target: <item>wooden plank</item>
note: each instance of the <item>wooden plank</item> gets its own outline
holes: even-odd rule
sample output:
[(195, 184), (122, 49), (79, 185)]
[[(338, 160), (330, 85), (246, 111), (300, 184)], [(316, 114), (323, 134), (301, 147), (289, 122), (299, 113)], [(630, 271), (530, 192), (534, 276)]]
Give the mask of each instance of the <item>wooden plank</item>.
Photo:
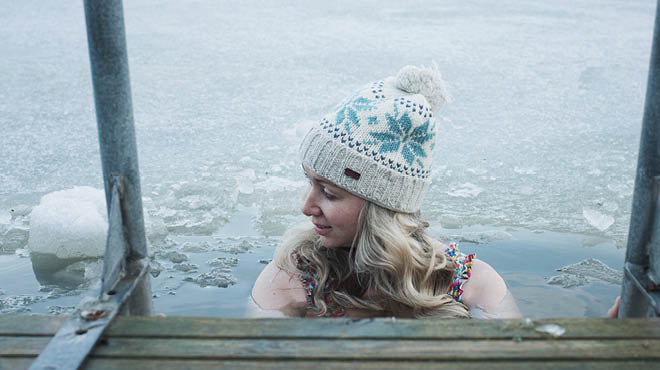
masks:
[[(548, 336), (534, 330), (544, 324), (557, 324), (567, 330), (559, 339), (601, 338), (620, 339), (629, 338), (644, 339), (660, 338), (660, 319), (620, 319), (616, 320), (591, 318), (587, 319), (540, 319), (527, 323), (523, 320), (402, 320), (380, 319), (355, 321), (347, 319), (246, 319), (179, 317), (156, 318), (152, 317), (118, 317), (106, 332), (107, 335), (119, 337), (202, 338), (331, 338), (335, 337), (359, 339), (364, 338), (474, 339), (517, 338), (528, 339)], [(0, 336), (19, 335), (53, 336), (65, 318), (60, 316), (17, 315), (15, 316), (0, 316)]]
[(107, 335), (118, 337), (219, 338), (348, 338), (356, 339), (375, 338), (461, 339), (532, 338), (543, 338), (549, 335), (535, 330), (544, 324), (557, 324), (567, 330), (559, 339), (602, 338), (618, 339), (629, 338), (660, 338), (660, 318), (650, 319), (542, 319), (529, 322), (522, 320), (392, 320), (388, 318), (360, 320), (340, 319), (236, 319), (173, 317), (162, 318), (146, 317), (119, 317), (107, 330)]
[[(363, 340), (355, 341), (319, 339), (284, 340), (234, 339), (152, 339), (108, 338), (91, 352), (94, 357), (115, 358), (225, 359), (238, 359), (283, 360), (289, 359), (346, 360), (430, 360), (452, 361), (457, 358), (485, 361), (490, 360), (573, 360), (577, 361), (592, 360), (660, 360), (660, 340), (550, 340), (524, 340), (520, 342), (508, 340), (478, 340), (461, 343), (449, 340)], [(19, 357), (36, 356), (46, 345), (48, 337), (4, 337), (0, 342), (0, 357)]]
[(31, 358), (4, 358), (0, 357), (0, 370), (28, 369), (32, 362), (37, 357)]
[(0, 315), (0, 336), (17, 335), (53, 336), (57, 331), (66, 318), (65, 316), (27, 315)]
[(448, 362), (398, 361), (371, 361), (367, 362), (347, 361), (237, 361), (214, 361), (148, 360), (119, 360), (97, 359), (92, 358), (83, 368), (87, 370), (99, 369), (112, 370), (169, 370), (192, 369), (206, 370), (222, 368), (227, 369), (273, 369), (277, 370), (302, 369), (355, 370), (411, 370), (415, 369), (462, 370), (512, 370), (516, 369), (527, 370), (531, 369), (538, 370), (618, 370), (632, 367), (647, 370), (660, 369), (660, 365), (656, 362), (642, 361), (624, 361), (568, 362), (536, 362), (532, 361), (516, 362), (491, 362), (487, 363), (462, 360)]
[[(208, 370), (221, 368), (228, 369), (272, 369), (277, 370), (321, 368), (331, 370), (351, 370), (355, 369), (374, 370), (402, 370), (425, 369), (452, 370), (458, 368), (462, 370), (512, 370), (516, 369), (555, 370), (617, 370), (625, 368), (652, 369), (660, 369), (660, 363), (647, 361), (587, 361), (575, 362), (555, 361), (551, 362), (521, 361), (511, 362), (507, 361), (486, 363), (467, 360), (447, 362), (401, 361), (370, 361), (366, 362), (350, 361), (246, 361), (182, 360), (170, 359), (164, 360), (142, 359), (105, 359), (91, 358), (83, 365), (82, 369), (89, 370), (99, 369), (110, 370), (174, 370), (189, 369)], [(34, 358), (0, 358), (0, 370), (17, 370), (28, 369)]]
[(549, 335), (536, 331), (543, 324), (558, 324), (567, 330), (560, 339), (597, 338), (660, 338), (660, 319), (545, 319), (528, 322), (521, 320), (407, 320), (376, 319), (368, 320), (326, 319), (233, 319), (174, 317), (161, 318), (147, 317), (119, 317), (108, 329), (107, 334), (116, 337), (225, 338), (397, 338), (450, 339), (533, 338), (543, 338)]
[(557, 360), (610, 359), (619, 359), (660, 360), (660, 339), (652, 340), (537, 340), (516, 342), (509, 340), (476, 340), (458, 344), (451, 340), (363, 340), (355, 341), (319, 339), (313, 340), (271, 340), (251, 339), (233, 340), (203, 339), (153, 339), (149, 340), (124, 338), (108, 339), (106, 345), (96, 346), (93, 355), (108, 357), (146, 357), (248, 359), (364, 359), (379, 360), (383, 359), (402, 360), (451, 360), (457, 358), (467, 358), (483, 360), (500, 359)]
[(0, 336), (0, 357), (19, 356), (37, 356), (47, 345), (51, 338), (43, 336), (8, 336), (4, 337)]

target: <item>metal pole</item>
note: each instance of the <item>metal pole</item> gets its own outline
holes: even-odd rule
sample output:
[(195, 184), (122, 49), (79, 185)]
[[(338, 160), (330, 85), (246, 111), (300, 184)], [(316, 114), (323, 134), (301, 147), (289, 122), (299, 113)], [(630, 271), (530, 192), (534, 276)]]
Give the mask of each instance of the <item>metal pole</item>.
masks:
[[(142, 267), (141, 259), (148, 257), (143, 218), (137, 151), (133, 118), (130, 84), (122, 4), (122, 0), (84, 0), (88, 40), (94, 95), (106, 200), (109, 214), (112, 198), (112, 178), (119, 178), (120, 201), (125, 235), (128, 246), (126, 269), (139, 269), (127, 272), (134, 273)], [(150, 283), (147, 276), (144, 282), (138, 285), (135, 292), (129, 300), (131, 314), (151, 314)]]
[(644, 112), (636, 177), (626, 255), (626, 274), (622, 288), (619, 317), (646, 317), (650, 312), (649, 295), (640, 290), (629, 272), (634, 271), (647, 276), (638, 276), (638, 280), (645, 280), (647, 284), (646, 290), (651, 291), (652, 285), (660, 283), (660, 228), (657, 224), (660, 220), (658, 205), (658, 196), (660, 168), (660, 0), (656, 6), (656, 14)]

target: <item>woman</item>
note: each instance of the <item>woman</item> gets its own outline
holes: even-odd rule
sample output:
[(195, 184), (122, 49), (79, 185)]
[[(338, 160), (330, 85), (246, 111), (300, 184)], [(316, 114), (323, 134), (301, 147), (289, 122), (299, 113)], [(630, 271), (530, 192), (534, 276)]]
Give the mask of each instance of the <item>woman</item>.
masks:
[(341, 104), (307, 133), (300, 147), (302, 166), (311, 186), (301, 210), (312, 221), (288, 232), (274, 259), (259, 276), (252, 290), (252, 297), (258, 308), (252, 313), (259, 316), (360, 317), (388, 316), (405, 317), (478, 317), (491, 318), (520, 317), (519, 311), (502, 278), (487, 263), (460, 253), (454, 245), (445, 246), (425, 234), (426, 223), (419, 217), (419, 210), (430, 181), (430, 168), (436, 134), (434, 115), (447, 100), (441, 77), (436, 68), (420, 68), (409, 66), (403, 68), (398, 75), (366, 86)]

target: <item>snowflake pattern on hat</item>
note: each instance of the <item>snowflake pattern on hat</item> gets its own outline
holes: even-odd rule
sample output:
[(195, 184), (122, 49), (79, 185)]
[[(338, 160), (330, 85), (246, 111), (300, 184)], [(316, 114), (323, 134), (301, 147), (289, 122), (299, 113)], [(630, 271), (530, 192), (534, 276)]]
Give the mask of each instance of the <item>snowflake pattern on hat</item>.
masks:
[[(310, 130), (303, 140), (300, 150), (303, 163), (320, 176), (346, 190), (389, 209), (404, 212), (414, 212), (419, 210), (423, 196), (430, 183), (430, 169), (436, 137), (436, 126), (431, 101), (437, 109), (446, 101), (440, 75), (436, 69), (404, 67), (397, 77), (389, 77), (361, 88), (319, 121), (318, 126)], [(432, 97), (424, 94), (441, 94)]]

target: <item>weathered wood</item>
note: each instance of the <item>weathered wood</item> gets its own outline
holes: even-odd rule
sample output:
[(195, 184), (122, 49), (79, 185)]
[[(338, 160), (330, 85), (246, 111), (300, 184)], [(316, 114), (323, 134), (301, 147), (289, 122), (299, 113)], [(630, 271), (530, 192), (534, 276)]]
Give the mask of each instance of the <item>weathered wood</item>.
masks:
[[(660, 364), (656, 362), (642, 361), (616, 361), (546, 362), (528, 361), (518, 362), (491, 362), (487, 363), (470, 361), (470, 359), (446, 362), (402, 361), (371, 361), (367, 362), (349, 361), (279, 361), (275, 362), (255, 361), (178, 360), (174, 359), (159, 360), (147, 359), (105, 359), (91, 358), (83, 365), (82, 369), (127, 370), (179, 370), (184, 369), (213, 370), (221, 368), (226, 369), (270, 369), (279, 370), (321, 368), (331, 370), (399, 370), (426, 369), (451, 370), (459, 368), (463, 370), (507, 370), (514, 369), (555, 370), (618, 370), (626, 368), (645, 369), (651, 370), (660, 368)], [(0, 369), (5, 370), (14, 369), (19, 370), (28, 368), (33, 360), (32, 358), (14, 358), (6, 359), (0, 358)]]
[[(250, 359), (277, 360), (284, 359), (387, 360), (435, 360), (450, 361), (456, 358), (469, 358), (473, 360), (605, 360), (628, 359), (660, 361), (660, 339), (622, 340), (524, 340), (519, 342), (510, 340), (477, 340), (459, 343), (449, 340), (387, 340), (305, 339), (295, 340), (257, 339), (155, 339), (107, 338), (102, 345), (97, 345), (91, 354), (96, 357), (133, 358), (226, 359)], [(48, 337), (5, 337), (0, 342), (0, 357), (19, 356), (36, 356), (45, 347)]]
[(107, 334), (118, 337), (221, 338), (331, 338), (337, 337), (358, 339), (367, 338), (404, 338), (427, 339), (474, 339), (521, 338), (526, 339), (547, 337), (549, 335), (535, 330), (545, 324), (557, 324), (567, 330), (559, 339), (602, 338), (616, 339), (633, 338), (660, 338), (660, 319), (622, 319), (618, 320), (606, 319), (544, 319), (527, 322), (523, 320), (414, 320), (369, 319), (356, 321), (348, 319), (273, 319), (232, 319), (173, 317), (166, 320), (152, 317), (143, 317), (127, 318), (119, 317), (108, 329)]
[[(337, 319), (225, 319), (178, 317), (157, 318), (148, 317), (119, 317), (106, 331), (86, 362), (83, 368), (98, 369), (151, 369), (270, 368), (281, 369), (322, 367), (332, 369), (407, 369), (428, 368), (447, 369), (459, 367), (463, 369), (614, 369), (637, 366), (649, 369), (660, 368), (660, 319), (564, 319), (485, 321), (473, 320), (400, 320), (382, 319), (357, 321)], [(1, 316), (0, 321), (0, 369), (27, 368), (56, 331), (63, 318), (44, 316)], [(535, 330), (548, 323), (558, 324), (567, 330), (563, 335), (555, 338)]]
[(511, 341), (476, 340), (458, 344), (454, 341), (446, 340), (347, 340), (340, 339), (330, 340), (275, 340), (244, 339), (240, 340), (194, 339), (153, 339), (146, 341), (142, 339), (109, 339), (107, 345), (97, 346), (93, 352), (95, 356), (114, 357), (151, 357), (243, 359), (309, 359), (382, 360), (386, 359), (399, 360), (451, 360), (457, 358), (468, 358), (481, 360), (518, 359), (543, 360), (636, 359), (660, 360), (660, 340), (606, 340), (523, 341), (519, 342)]
[(367, 362), (349, 361), (280, 361), (276, 362), (268, 361), (190, 361), (168, 360), (155, 361), (149, 360), (124, 360), (120, 361), (100, 359), (91, 359), (85, 369), (125, 370), (132, 369), (159, 370), (202, 369), (216, 369), (220, 368), (233, 369), (278, 369), (287, 370), (291, 369), (366, 370), (410, 370), (414, 369), (463, 370), (509, 370), (513, 369), (556, 370), (618, 370), (633, 367), (640, 369), (660, 369), (658, 362), (641, 361), (595, 362), (555, 362), (551, 363), (543, 362), (475, 362), (468, 360), (458, 359), (450, 362), (398, 361), (371, 361)]
[[(617, 320), (593, 318), (565, 319), (540, 319), (527, 323), (523, 320), (501, 320), (493, 321), (471, 320), (399, 320), (383, 319), (367, 320), (315, 319), (311, 330), (310, 319), (244, 319), (181, 317), (156, 318), (152, 317), (118, 317), (107, 330), (105, 334), (118, 337), (203, 338), (331, 338), (336, 337), (367, 338), (465, 339), (521, 338), (526, 339), (548, 337), (535, 329), (544, 324), (557, 324), (567, 330), (559, 339), (599, 338), (604, 339), (647, 338), (651, 339), (660, 337), (660, 319), (621, 319)], [(35, 315), (33, 316), (0, 316), (0, 336), (15, 335), (50, 336), (55, 334), (64, 317)]]
[(26, 315), (0, 315), (0, 336), (21, 335), (46, 336), (53, 336), (57, 331), (66, 318), (65, 316)]

